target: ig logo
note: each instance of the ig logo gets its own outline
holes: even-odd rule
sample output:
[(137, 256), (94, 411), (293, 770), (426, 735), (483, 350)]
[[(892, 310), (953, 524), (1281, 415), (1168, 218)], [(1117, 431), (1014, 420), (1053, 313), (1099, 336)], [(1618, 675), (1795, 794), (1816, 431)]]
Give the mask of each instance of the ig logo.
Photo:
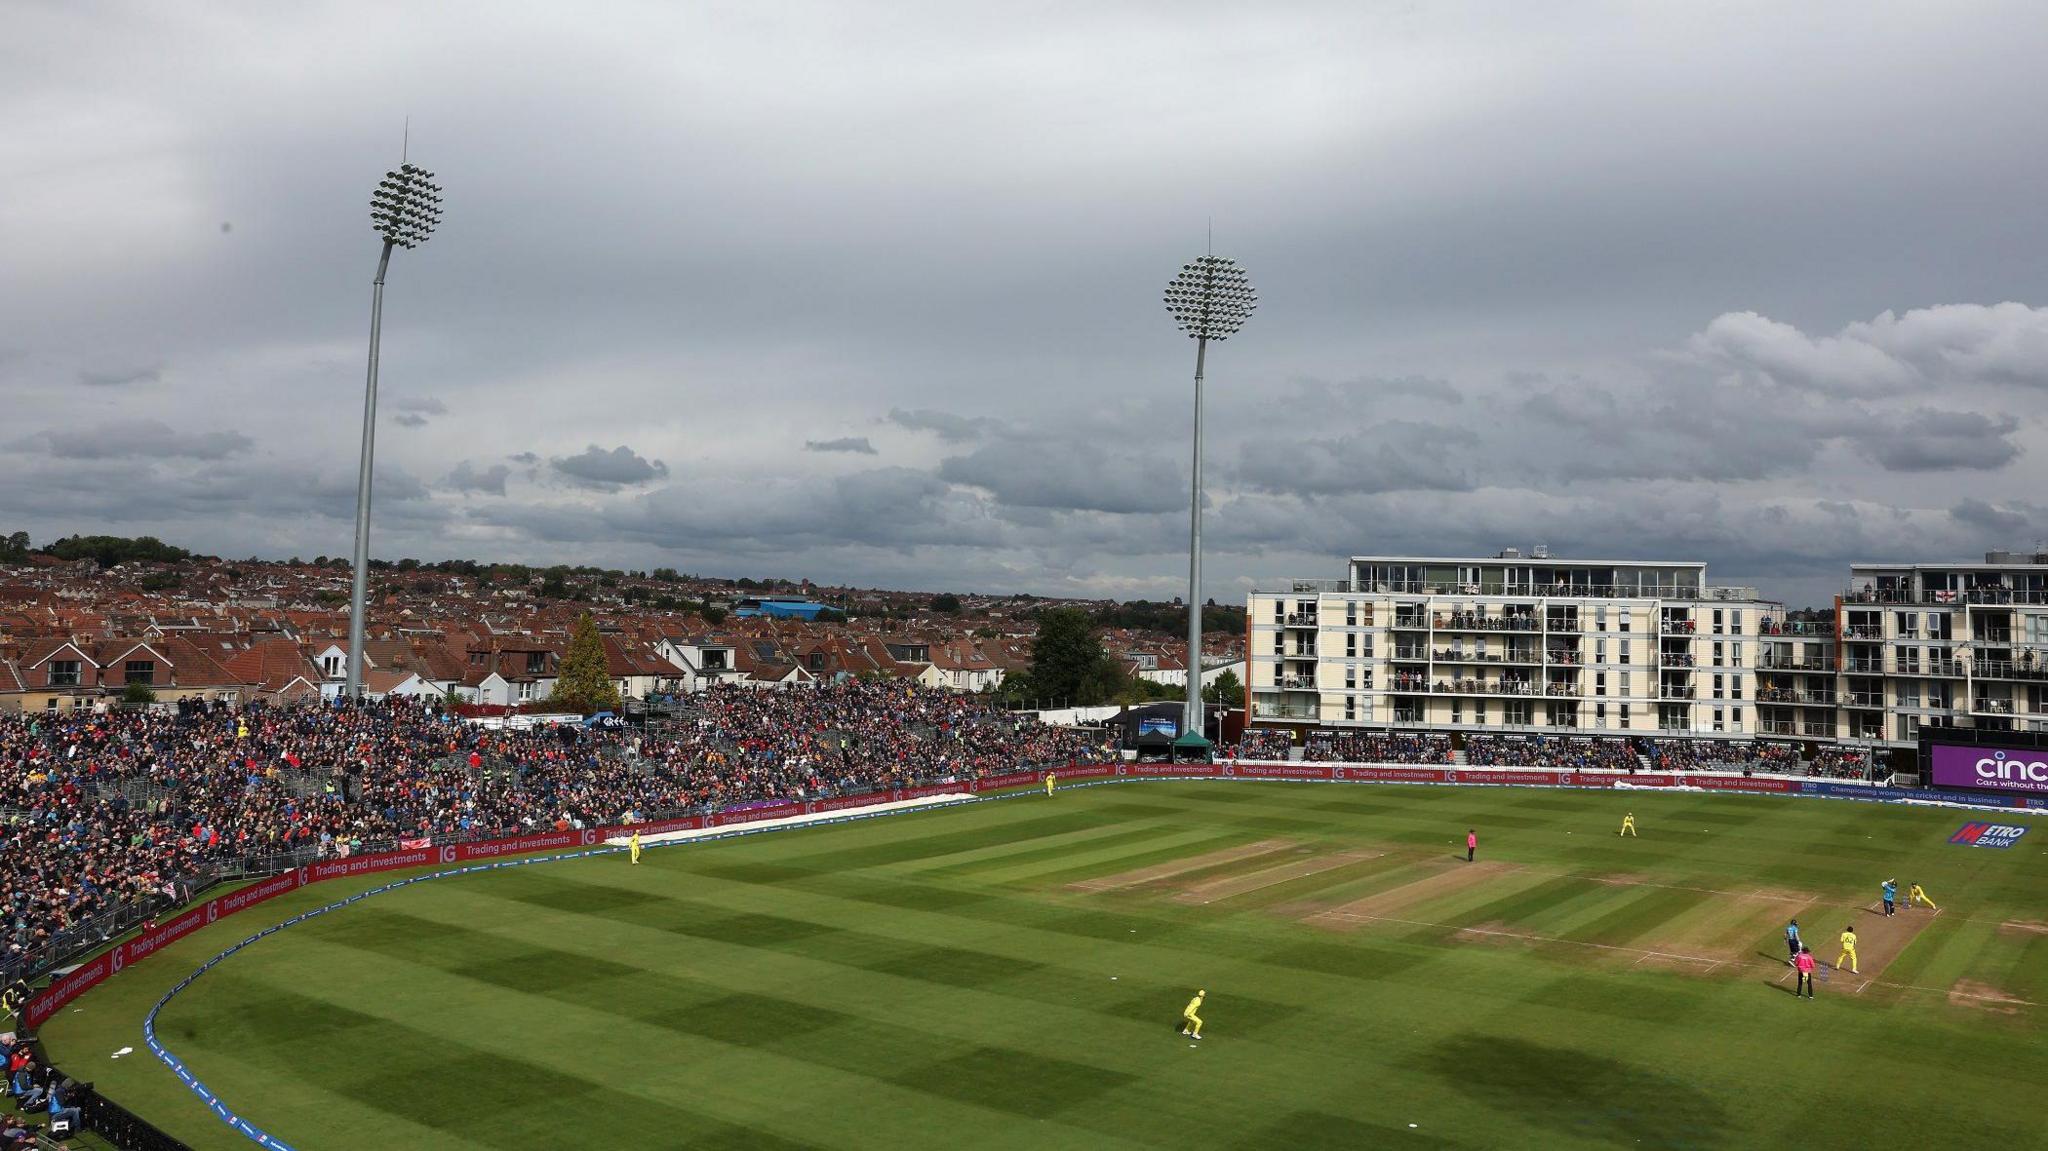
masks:
[(457, 853), (456, 848), (452, 845), (444, 845), (439, 850), (439, 861), (444, 864), (449, 864), (455, 862)]

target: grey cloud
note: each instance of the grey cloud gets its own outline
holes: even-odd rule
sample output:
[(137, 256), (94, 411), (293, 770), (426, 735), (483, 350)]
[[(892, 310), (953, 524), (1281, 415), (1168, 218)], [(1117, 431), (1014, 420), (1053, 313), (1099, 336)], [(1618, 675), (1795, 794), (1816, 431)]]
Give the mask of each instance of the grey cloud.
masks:
[(1949, 515), (1959, 522), (1996, 533), (2009, 534), (2025, 530), (2033, 521), (2033, 514), (2005, 507), (1996, 506), (1972, 496), (1961, 501), (1949, 509)]
[(2010, 302), (1993, 305), (1957, 304), (1910, 310), (1901, 315), (1886, 310), (1873, 320), (1850, 323), (1832, 336), (1811, 336), (1794, 326), (1751, 312), (1723, 313), (1687, 342), (1687, 351), (1699, 361), (1736, 372), (1763, 376), (1782, 384), (1836, 395), (1889, 395), (1919, 388), (1979, 383), (2048, 386), (2048, 310)]
[(989, 418), (963, 416), (935, 409), (909, 410), (895, 407), (886, 416), (887, 421), (907, 429), (931, 432), (947, 443), (970, 443), (996, 428), (998, 422)]
[(556, 471), (579, 482), (601, 487), (614, 488), (645, 483), (668, 475), (668, 467), (659, 460), (648, 460), (623, 445), (608, 451), (592, 444), (583, 452), (573, 456), (552, 458), (550, 463)]
[(1016, 507), (1125, 513), (1160, 512), (1187, 505), (1185, 473), (1136, 441), (1110, 446), (1078, 438), (1078, 431), (1065, 438), (1008, 436), (963, 455), (943, 459), (937, 473), (944, 480), (988, 490), (999, 503)]
[(1992, 471), (2004, 467), (2018, 457), (2021, 449), (2008, 438), (2018, 427), (2015, 417), (1919, 408), (1893, 420), (1861, 441), (1862, 448), (1883, 467), (1897, 472)]
[(156, 383), (162, 378), (162, 369), (156, 365), (136, 368), (105, 370), (81, 370), (78, 375), (79, 383), (88, 387), (114, 388), (140, 384)]
[(1255, 489), (1277, 493), (1297, 492), (1315, 494), (1425, 490), (1466, 491), (1474, 486), (1469, 467), (1482, 462), (1476, 450), (1482, 441), (1477, 433), (1464, 428), (1392, 420), (1346, 436), (1289, 440), (1283, 450), (1255, 441), (1240, 447), (1236, 476)]
[(867, 437), (843, 437), (824, 441), (805, 441), (805, 451), (817, 453), (846, 453), (870, 455), (878, 454)]
[(52, 428), (39, 437), (50, 453), (59, 458), (89, 460), (133, 458), (220, 460), (250, 448), (254, 442), (240, 431), (177, 432), (161, 421), (129, 418), (83, 427)]
[(468, 460), (463, 460), (452, 469), (445, 481), (447, 486), (457, 491), (472, 492), (483, 492), (503, 496), (506, 492), (506, 484), (510, 474), (510, 468), (503, 464), (494, 464), (480, 469)]

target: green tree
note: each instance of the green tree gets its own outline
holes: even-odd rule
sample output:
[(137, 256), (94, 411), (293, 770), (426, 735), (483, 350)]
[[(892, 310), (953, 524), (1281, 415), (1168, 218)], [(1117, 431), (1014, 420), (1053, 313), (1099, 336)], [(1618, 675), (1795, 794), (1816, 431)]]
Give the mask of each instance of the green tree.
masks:
[(930, 603), (931, 610), (940, 614), (957, 614), (961, 609), (961, 602), (956, 594), (948, 593), (942, 593), (933, 597)]
[(1045, 611), (1039, 618), (1038, 634), (1034, 642), (1031, 682), (1035, 694), (1043, 700), (1066, 701), (1083, 706), (1103, 703), (1126, 687), (1120, 667), (1102, 648), (1099, 637), (1087, 614), (1076, 608), (1062, 608)]
[(593, 619), (587, 612), (579, 620), (566, 653), (558, 670), (556, 685), (549, 699), (550, 704), (587, 715), (600, 711), (618, 709), (620, 701), (617, 685), (609, 678), (606, 654)]
[(124, 704), (138, 706), (150, 704), (156, 701), (156, 694), (151, 686), (146, 683), (130, 683), (124, 689), (121, 699)]
[(1225, 670), (1212, 679), (1203, 689), (1202, 694), (1205, 703), (1218, 704), (1228, 707), (1242, 706), (1243, 686), (1233, 670)]

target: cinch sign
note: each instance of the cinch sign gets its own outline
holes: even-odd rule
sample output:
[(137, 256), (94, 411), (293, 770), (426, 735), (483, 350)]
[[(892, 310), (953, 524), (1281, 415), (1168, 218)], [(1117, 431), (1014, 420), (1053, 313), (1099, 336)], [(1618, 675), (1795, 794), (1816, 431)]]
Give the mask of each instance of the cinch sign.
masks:
[(2048, 794), (2048, 752), (2029, 752), (2019, 749), (1950, 746), (1936, 744), (1931, 749), (1931, 775), (1934, 786)]
[(2024, 826), (2004, 825), (1980, 822), (1965, 823), (1947, 842), (1953, 845), (2006, 849), (2012, 847), (2027, 830)]

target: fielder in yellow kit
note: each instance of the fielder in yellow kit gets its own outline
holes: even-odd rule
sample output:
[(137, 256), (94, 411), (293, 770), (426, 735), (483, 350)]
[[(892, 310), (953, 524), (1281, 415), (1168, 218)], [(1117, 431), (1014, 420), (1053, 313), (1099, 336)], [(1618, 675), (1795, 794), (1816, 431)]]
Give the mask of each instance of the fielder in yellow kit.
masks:
[(1049, 797), (1053, 795), (1057, 777), (1055, 772), (1047, 771), (1045, 778), (1045, 783), (1046, 793)]
[(1618, 835), (1639, 837), (1634, 822), (1632, 812), (1627, 812), (1625, 816)]
[(1198, 1013), (1206, 995), (1206, 989), (1199, 989), (1183, 1010), (1183, 1024), (1179, 1033), (1200, 1040), (1202, 1021)]
[(1918, 883), (1910, 884), (1908, 903), (1909, 907), (1915, 904), (1923, 904), (1933, 910), (1939, 909)]
[(1844, 966), (1844, 960), (1852, 973), (1860, 974), (1856, 949), (1857, 939), (1853, 926), (1849, 926), (1839, 935), (1842, 950), (1835, 967), (1839, 969)]
[(629, 843), (630, 855), (630, 862), (635, 865), (639, 864), (642, 849), (640, 835), (637, 829), (632, 833)]

